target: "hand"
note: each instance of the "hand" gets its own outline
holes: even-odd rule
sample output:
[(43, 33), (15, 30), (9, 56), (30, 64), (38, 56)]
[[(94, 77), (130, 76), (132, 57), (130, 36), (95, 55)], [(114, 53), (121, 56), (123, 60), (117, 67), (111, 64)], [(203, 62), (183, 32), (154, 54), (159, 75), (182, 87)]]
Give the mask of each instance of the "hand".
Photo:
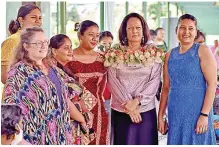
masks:
[(93, 122), (94, 114), (90, 112), (87, 112), (89, 117), (89, 122), (88, 120), (87, 124), (89, 128), (92, 128)]
[(219, 121), (215, 121), (217, 122), (214, 122), (214, 129), (219, 129)]
[(136, 109), (133, 111), (128, 113), (133, 123), (140, 123), (142, 120), (140, 113), (138, 109)]
[(134, 100), (129, 100), (121, 105), (124, 106), (124, 110), (127, 114), (127, 112), (131, 112), (135, 110), (139, 104), (139, 101), (136, 99), (132, 99)]
[(89, 128), (87, 124), (85, 123), (87, 122), (81, 122), (81, 127), (83, 127), (83, 130), (86, 131), (86, 134), (83, 135), (89, 135)]
[(204, 116), (201, 116), (201, 114), (197, 122), (195, 131), (196, 131), (197, 134), (201, 134), (206, 132), (208, 128), (208, 117)]
[(158, 122), (158, 131), (163, 135), (165, 135), (166, 134), (168, 130), (168, 126), (167, 121), (163, 119), (159, 119)]

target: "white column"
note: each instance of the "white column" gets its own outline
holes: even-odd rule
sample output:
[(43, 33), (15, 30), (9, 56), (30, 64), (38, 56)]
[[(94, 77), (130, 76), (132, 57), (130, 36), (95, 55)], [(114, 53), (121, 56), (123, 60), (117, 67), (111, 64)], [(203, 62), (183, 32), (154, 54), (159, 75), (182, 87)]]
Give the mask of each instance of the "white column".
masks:
[(46, 36), (50, 38), (52, 34), (52, 30), (51, 32), (52, 27), (50, 27), (50, 24), (52, 23), (50, 23), (52, 20), (50, 9), (50, 2), (43, 2), (43, 0), (40, 4), (40, 7), (43, 18), (42, 27), (46, 35)]
[(104, 4), (104, 14), (105, 12), (104, 17), (104, 30), (109, 31), (112, 33), (114, 25), (113, 26), (114, 22), (113, 23), (114, 19), (114, 10), (115, 2), (113, 1), (105, 1)]

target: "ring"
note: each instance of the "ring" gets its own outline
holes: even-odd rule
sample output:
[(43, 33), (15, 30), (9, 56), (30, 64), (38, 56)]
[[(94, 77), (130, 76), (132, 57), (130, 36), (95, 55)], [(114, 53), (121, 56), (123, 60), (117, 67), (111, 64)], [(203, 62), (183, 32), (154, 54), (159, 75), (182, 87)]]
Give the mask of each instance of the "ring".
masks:
[(206, 131), (205, 127), (201, 127), (200, 130), (201, 128), (202, 133), (206, 132)]

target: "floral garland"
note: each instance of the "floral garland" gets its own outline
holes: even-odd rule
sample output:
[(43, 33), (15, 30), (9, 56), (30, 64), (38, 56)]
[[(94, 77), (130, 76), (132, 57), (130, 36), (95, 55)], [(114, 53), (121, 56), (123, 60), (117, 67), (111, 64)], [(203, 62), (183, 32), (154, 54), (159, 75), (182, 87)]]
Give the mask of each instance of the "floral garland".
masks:
[(108, 49), (105, 54), (105, 58), (104, 65), (105, 67), (109, 67), (111, 66), (118, 69), (125, 64), (129, 66), (137, 66), (141, 65), (146, 66), (151, 66), (155, 63), (162, 63), (162, 62), (164, 59), (164, 54), (163, 50), (153, 45), (147, 45), (136, 50), (132, 50), (128, 48), (122, 46), (118, 44), (117, 44), (112, 48)]

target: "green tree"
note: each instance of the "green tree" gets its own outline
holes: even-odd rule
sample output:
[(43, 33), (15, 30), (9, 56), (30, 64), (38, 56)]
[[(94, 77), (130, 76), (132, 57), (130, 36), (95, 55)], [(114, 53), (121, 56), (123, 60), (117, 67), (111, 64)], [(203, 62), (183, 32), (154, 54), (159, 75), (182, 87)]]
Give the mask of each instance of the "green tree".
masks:
[(152, 18), (159, 26), (159, 18), (165, 16), (167, 16), (167, 10), (168, 12), (166, 5), (166, 3), (164, 2), (159, 2), (151, 4), (150, 4), (148, 8), (148, 13), (151, 18), (152, 16)]

